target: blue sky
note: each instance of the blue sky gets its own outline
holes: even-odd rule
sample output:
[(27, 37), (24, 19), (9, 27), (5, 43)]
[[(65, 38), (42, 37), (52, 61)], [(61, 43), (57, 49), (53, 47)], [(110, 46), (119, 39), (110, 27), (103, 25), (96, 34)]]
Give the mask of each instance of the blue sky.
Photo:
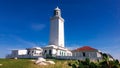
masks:
[(112, 56), (118, 59), (120, 59), (120, 12), (120, 1), (118, 0), (0, 0), (0, 46), (0, 57), (3, 57), (10, 52), (11, 49), (22, 49), (37, 46), (43, 47), (48, 45), (49, 38), (50, 18), (51, 17), (53, 16), (53, 11), (58, 5), (62, 12), (62, 16), (65, 20), (65, 46), (71, 49), (74, 49), (82, 46), (87, 45), (100, 50), (104, 52), (110, 53)]

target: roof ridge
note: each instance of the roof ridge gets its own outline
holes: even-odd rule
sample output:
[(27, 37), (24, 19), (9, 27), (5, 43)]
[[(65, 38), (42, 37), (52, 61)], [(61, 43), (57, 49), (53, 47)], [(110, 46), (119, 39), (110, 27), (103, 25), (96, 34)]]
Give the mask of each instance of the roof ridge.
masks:
[(76, 51), (87, 51), (96, 50), (98, 50), (89, 46), (84, 46), (76, 49), (74, 50)]

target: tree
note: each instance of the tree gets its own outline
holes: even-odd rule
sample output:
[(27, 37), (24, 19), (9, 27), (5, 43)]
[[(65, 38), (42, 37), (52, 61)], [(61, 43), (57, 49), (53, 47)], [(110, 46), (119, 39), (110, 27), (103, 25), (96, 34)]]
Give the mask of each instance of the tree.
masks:
[(91, 62), (89, 66), (89, 68), (98, 68), (97, 64), (93, 62)]
[(85, 61), (79, 61), (81, 60), (75, 61), (71, 61), (68, 65), (73, 67), (71, 68), (120, 68), (120, 64), (118, 60), (108, 61), (110, 60), (108, 60), (106, 55), (104, 55), (104, 60), (100, 62), (95, 63), (97, 62), (90, 62), (90, 59), (88, 58), (85, 59)]

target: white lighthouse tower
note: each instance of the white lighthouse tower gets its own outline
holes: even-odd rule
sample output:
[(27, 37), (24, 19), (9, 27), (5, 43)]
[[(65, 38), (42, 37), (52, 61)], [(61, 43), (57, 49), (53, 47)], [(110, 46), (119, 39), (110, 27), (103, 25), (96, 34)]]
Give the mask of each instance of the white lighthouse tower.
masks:
[(47, 57), (48, 56), (56, 57), (59, 56), (72, 56), (72, 55), (71, 51), (66, 48), (65, 49), (64, 42), (64, 20), (61, 16), (61, 11), (58, 7), (54, 9), (54, 13), (51, 19), (50, 20), (50, 35), (49, 42), (48, 46), (47, 46), (43, 48), (44, 52), (43, 55)]
[(50, 20), (51, 24), (50, 22), (50, 36), (49, 45), (54, 45), (62, 47), (64, 47), (64, 20), (61, 16), (61, 11), (58, 7), (54, 9), (54, 14), (52, 18)]

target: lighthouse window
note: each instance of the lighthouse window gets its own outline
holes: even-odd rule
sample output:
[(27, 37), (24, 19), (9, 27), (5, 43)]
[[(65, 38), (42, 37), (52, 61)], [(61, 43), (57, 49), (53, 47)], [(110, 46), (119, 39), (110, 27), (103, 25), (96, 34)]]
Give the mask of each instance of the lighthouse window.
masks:
[(58, 15), (58, 12), (56, 12), (56, 15)]

